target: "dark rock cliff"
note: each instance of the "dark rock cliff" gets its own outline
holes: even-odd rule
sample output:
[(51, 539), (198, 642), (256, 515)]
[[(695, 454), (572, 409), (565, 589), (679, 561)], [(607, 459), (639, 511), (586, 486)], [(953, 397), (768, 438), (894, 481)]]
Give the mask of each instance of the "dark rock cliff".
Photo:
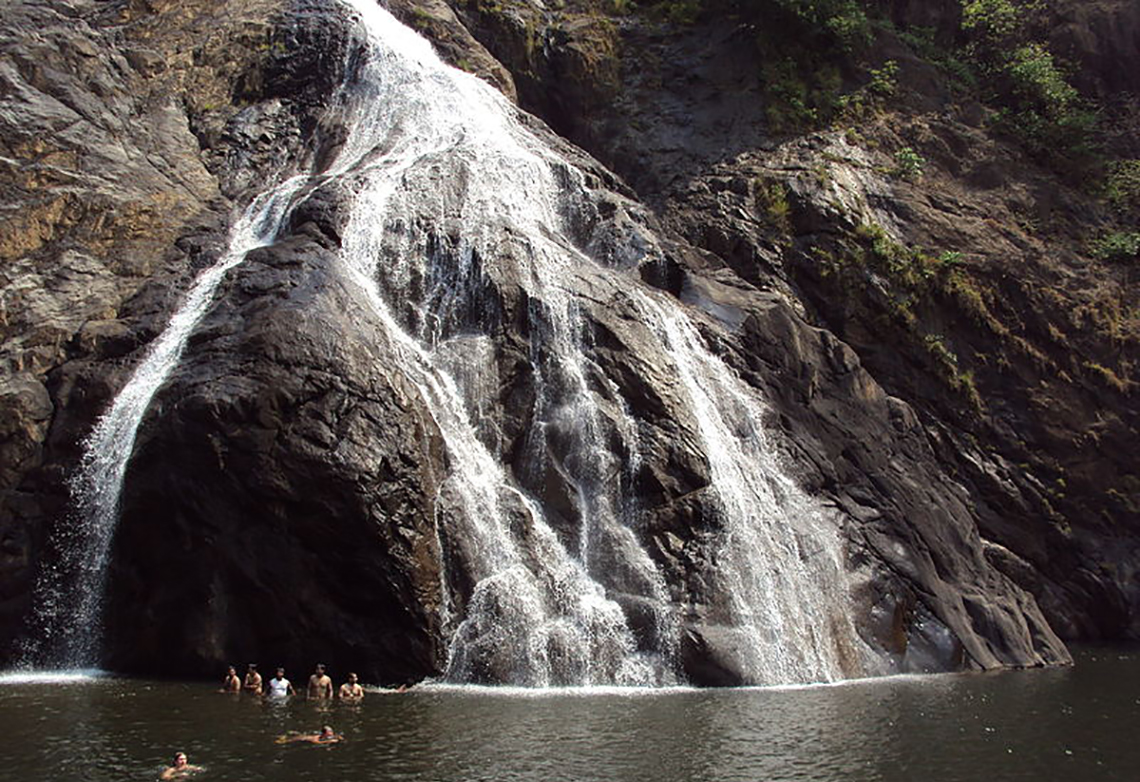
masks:
[[(983, 124), (984, 106), (958, 103), (901, 40), (881, 33), (912, 93), (893, 110), (865, 117), (855, 128), (790, 136), (772, 132), (755, 71), (763, 55), (732, 21), (677, 27), (637, 15), (609, 17), (595, 7), (410, 2), (392, 5), (457, 65), (475, 71), (616, 172), (620, 179), (571, 149), (616, 205), (636, 195), (667, 260), (642, 275), (692, 308), (721, 357), (769, 399), (787, 458), (806, 489), (822, 499), (846, 537), (861, 635), (899, 671), (1066, 662), (1062, 638), (1125, 638), (1140, 632), (1135, 442), (1136, 281), (1131, 269), (1089, 258), (1083, 232), (1112, 220), (1100, 205)], [(53, 557), (49, 533), (69, 517), (67, 477), (77, 466), (80, 442), (161, 326), (188, 280), (223, 251), (228, 222), (264, 181), (283, 172), (321, 170), (345, 135), (323, 105), (351, 62), (352, 36), (327, 16), (329, 1), (17, 0), (0, 20), (0, 305), (0, 406), (0, 621), (9, 661), (33, 611), (34, 574)], [(442, 551), (431, 524), (447, 464), (439, 434), (412, 384), (385, 368), (390, 347), (370, 334), (367, 309), (327, 270), (338, 241), (338, 206), (317, 199), (295, 217), (288, 235), (232, 272), (143, 425), (126, 483), (110, 581), (106, 665), (125, 671), (198, 675), (237, 657), (352, 665), (378, 681), (412, 680), (440, 672), (445, 649), (438, 621)], [(627, 486), (645, 508), (641, 538), (680, 604), (700, 604), (700, 562), (691, 557), (703, 529), (707, 465), (684, 444), (691, 428), (642, 350), (638, 327), (612, 302), (589, 314), (597, 361), (647, 423), (645, 468)], [(1089, 92), (1120, 97), (1135, 17), (1123, 3), (1064, 9), (1052, 44), (1084, 67)], [(554, 515), (575, 513), (564, 479), (528, 480), (522, 438), (529, 390), (522, 360), (528, 337), (511, 332), (525, 303), (499, 280), (504, 461)], [(734, 682), (695, 615), (681, 646), (682, 667), (694, 682)], [(897, 24), (956, 30), (958, 3), (884, 3)], [(903, 279), (887, 257), (903, 248), (956, 254), (951, 275)], [(926, 173), (915, 182), (893, 174), (896, 150), (921, 151)]]

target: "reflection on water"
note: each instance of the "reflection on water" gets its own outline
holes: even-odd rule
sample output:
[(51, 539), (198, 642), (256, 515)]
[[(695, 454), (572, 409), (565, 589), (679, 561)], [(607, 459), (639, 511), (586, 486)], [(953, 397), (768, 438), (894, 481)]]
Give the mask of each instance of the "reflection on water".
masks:
[[(1134, 738), (1140, 715), (1140, 653), (1098, 650), (1079, 654), (1076, 668), (990, 674), (892, 678), (827, 686), (709, 691), (667, 690), (520, 691), (457, 687), (424, 687), (403, 694), (370, 692), (363, 704), (271, 703), (213, 692), (208, 686), (87, 677), (76, 674), (51, 678), (24, 673), (0, 676), (0, 750), (6, 778), (28, 782), (65, 779), (154, 780), (175, 750), (186, 750), (192, 763), (206, 766), (200, 780), (492, 780), (496, 782), (574, 780), (738, 780), (752, 782), (882, 780), (886, 782), (1003, 780), (1135, 780), (1140, 766), (1140, 743)], [(313, 731), (329, 723), (349, 740), (337, 746), (279, 745), (273, 739), (286, 731)]]

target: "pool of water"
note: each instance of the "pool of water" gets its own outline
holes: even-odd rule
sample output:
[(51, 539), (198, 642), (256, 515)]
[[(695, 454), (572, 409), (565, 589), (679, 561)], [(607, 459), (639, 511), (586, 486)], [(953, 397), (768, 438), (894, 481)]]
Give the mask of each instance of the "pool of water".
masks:
[[(498, 782), (739, 780), (753, 782), (796, 780), (921, 782), (999, 780), (1076, 781), (1140, 780), (1140, 652), (1133, 650), (1083, 650), (1074, 668), (880, 679), (816, 687), (715, 690), (592, 690), (536, 691), (426, 686), (400, 694), (371, 691), (361, 705), (321, 705), (299, 699), (281, 704), (214, 692), (209, 686), (105, 677), (0, 675), (0, 778), (28, 782), (69, 779), (154, 780), (177, 749), (205, 768), (192, 779), (292, 782), (296, 780), (485, 780)], [(347, 741), (333, 746), (278, 744), (275, 738), (290, 731), (312, 731), (330, 723)]]

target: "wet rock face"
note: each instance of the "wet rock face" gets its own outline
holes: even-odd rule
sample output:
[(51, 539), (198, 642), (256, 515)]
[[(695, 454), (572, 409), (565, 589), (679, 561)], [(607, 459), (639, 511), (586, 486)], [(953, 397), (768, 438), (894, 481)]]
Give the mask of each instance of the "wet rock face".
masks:
[[(189, 223), (212, 220), (207, 206), (217, 195), (217, 185), (198, 159), (198, 147), (181, 107), (145, 83), (159, 65), (129, 44), (113, 47), (108, 27), (130, 12), (125, 3), (9, 3), (0, 24), (0, 153), (3, 157), (0, 295), (4, 313), (0, 321), (1, 398), (8, 422), (0, 452), (5, 469), (0, 486), (0, 534), (5, 558), (0, 566), (0, 624), (13, 629), (30, 607), (30, 585), (50, 518), (64, 503), (60, 469), (49, 466), (58, 445), (72, 457), (79, 429), (58, 437), (52, 432), (63, 406), (50, 376), (72, 356), (101, 355), (111, 360), (125, 354), (140, 342), (118, 318), (119, 307), (153, 275), (169, 271), (167, 263), (186, 258), (173, 241)], [(92, 408), (76, 397), (108, 393), (97, 380), (71, 398), (76, 407)], [(4, 631), (4, 646), (19, 634)], [(127, 133), (135, 122), (146, 130)]]
[(142, 428), (125, 487), (110, 584), (108, 633), (109, 663), (118, 669), (195, 675), (229, 661), (269, 655), (296, 670), (316, 659), (356, 669), (370, 680), (397, 682), (422, 678), (440, 669), (443, 651), (439, 645), (440, 563), (433, 502), (442, 465), (438, 433), (410, 383), (386, 371), (388, 346), (368, 339), (382, 332), (366, 304), (331, 273), (332, 255), (303, 230), (297, 237), (254, 253), (232, 273), (214, 311), (201, 325), (178, 370), (152, 404), (152, 414)]
[(945, 476), (915, 411), (902, 400), (889, 396), (863, 367), (853, 350), (826, 331), (808, 326), (782, 296), (756, 292), (728, 294), (706, 287), (705, 294), (746, 313), (735, 348), (741, 373), (764, 391), (787, 438), (788, 458), (811, 493), (826, 497), (843, 525), (852, 570), (860, 632), (868, 645), (884, 654), (892, 670), (918, 671), (1066, 662), (1069, 657), (1031, 597), (986, 561), (965, 488)]

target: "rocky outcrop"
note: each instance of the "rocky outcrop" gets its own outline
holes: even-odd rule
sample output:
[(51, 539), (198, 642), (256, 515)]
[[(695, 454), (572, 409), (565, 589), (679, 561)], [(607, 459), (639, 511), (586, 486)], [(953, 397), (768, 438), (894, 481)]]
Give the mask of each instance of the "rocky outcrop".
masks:
[(1134, 4), (1123, 0), (1090, 3), (1070, 2), (1058, 3), (1044, 23), (1049, 31), (1050, 48), (1061, 57), (1080, 66), (1075, 72), (1078, 85), (1102, 98), (1111, 100), (1123, 94), (1135, 94), (1140, 87), (1140, 13)]
[(413, 385), (382, 368), (390, 366), (389, 347), (366, 339), (381, 332), (368, 305), (329, 270), (333, 258), (321, 245), (328, 241), (309, 223), (292, 238), (252, 254), (232, 275), (179, 367), (152, 405), (152, 415), (142, 428), (124, 494), (109, 598), (108, 663), (117, 669), (192, 675), (224, 659), (254, 659), (268, 653), (297, 667), (314, 658), (354, 665), (369, 680), (396, 682), (420, 679), (441, 668), (439, 553), (433, 506), (442, 468), (442, 443)]
[(6, 413), (0, 461), (5, 466), (0, 493), (0, 615), (6, 646), (25, 635), (22, 625), (32, 614), (32, 585), (37, 565), (49, 559), (49, 519), (64, 524), (69, 504), (66, 476), (75, 469), (81, 439), (126, 378), (139, 350), (158, 332), (187, 280), (222, 250), (235, 196), (240, 204), (249, 188), (318, 156), (325, 129), (313, 127), (315, 106), (338, 80), (346, 48), (314, 24), (319, 3), (299, 4), (286, 27), (277, 2), (228, 4), (147, 2), (19, 2), (6, 9), (0, 40), (0, 145), (4, 167), (1, 300), (4, 310), (0, 355), (4, 367), (0, 401)]

